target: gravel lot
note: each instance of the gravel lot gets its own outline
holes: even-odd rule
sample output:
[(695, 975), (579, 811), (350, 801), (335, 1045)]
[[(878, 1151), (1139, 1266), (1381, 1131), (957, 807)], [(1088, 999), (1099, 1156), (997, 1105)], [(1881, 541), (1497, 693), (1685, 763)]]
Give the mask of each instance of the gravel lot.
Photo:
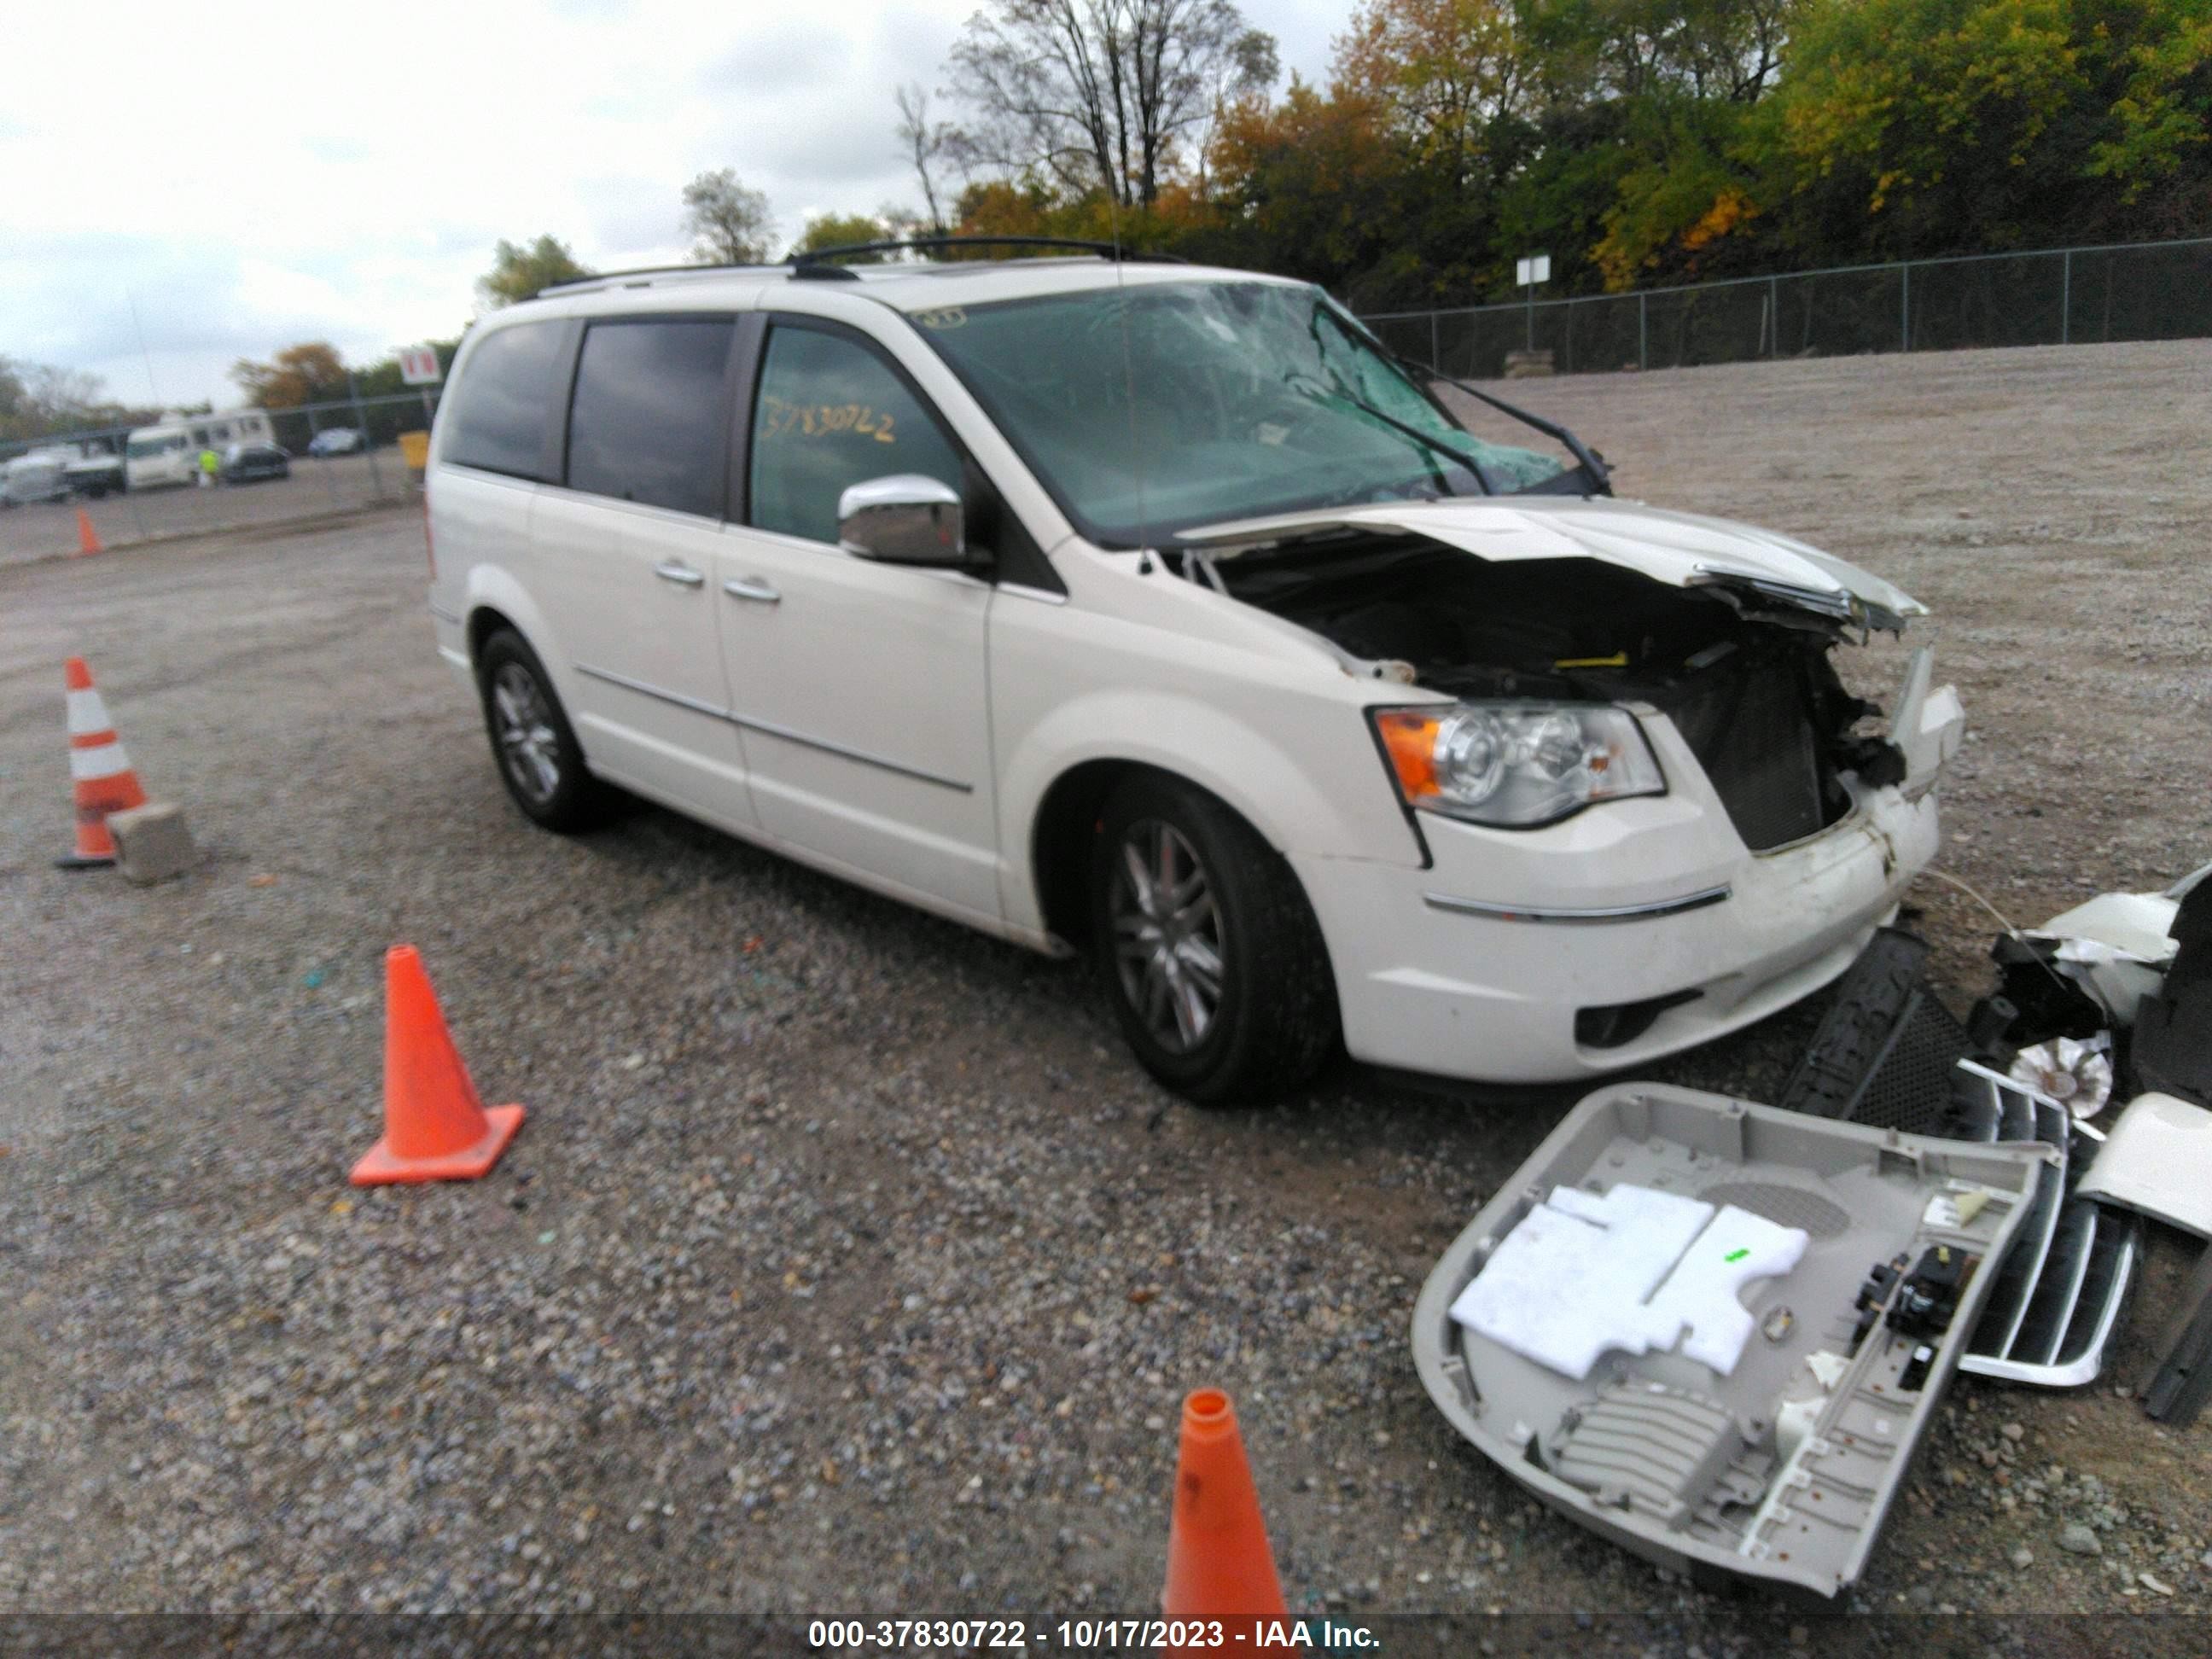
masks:
[[(1070, 1616), (1157, 1607), (1179, 1398), (1204, 1382), (1234, 1391), (1294, 1606), (1635, 1613), (1661, 1648), (1725, 1624), (1731, 1612), (1534, 1507), (1449, 1433), (1416, 1382), (1404, 1333), (1418, 1284), (1472, 1208), (1535, 1145), (1572, 1097), (1411, 1091), (1348, 1070), (1279, 1110), (1207, 1115), (1159, 1092), (1121, 1050), (1085, 975), (854, 891), (650, 808), (574, 842), (531, 830), (500, 793), (472, 705), (430, 647), (417, 518), (399, 511), (311, 533), (265, 532), (0, 570), (0, 1610), (679, 1607)], [(2212, 343), (1719, 368), (1514, 386), (1620, 460), (1622, 492), (1789, 529), (1895, 579), (1936, 608), (1940, 667), (1960, 684), (1974, 728), (1948, 787), (1951, 870), (2030, 923), (2095, 890), (2160, 885), (2212, 854), (2208, 421)], [(2171, 1434), (2110, 1386), (2140, 1372), (2188, 1255), (2161, 1239), (2107, 1383), (2067, 1397), (1960, 1380), (1854, 1602), (1871, 1611), (2197, 1612), (2212, 1606), (2212, 1425)], [(353, 1192), (343, 1172), (379, 1132), (382, 951), (419, 945), (486, 1099), (529, 1104), (520, 1140), (483, 1184)], [(49, 866), (69, 839), (59, 662), (83, 651), (149, 789), (186, 803), (209, 862), (158, 890)], [(1771, 1097), (1820, 1014), (1820, 1000), (1665, 1069), (1670, 1080)], [(1954, 889), (1922, 884), (1941, 988), (1960, 1010), (1983, 988), (1990, 921)], [(1902, 656), (1881, 644), (1857, 678), (1886, 697)]]

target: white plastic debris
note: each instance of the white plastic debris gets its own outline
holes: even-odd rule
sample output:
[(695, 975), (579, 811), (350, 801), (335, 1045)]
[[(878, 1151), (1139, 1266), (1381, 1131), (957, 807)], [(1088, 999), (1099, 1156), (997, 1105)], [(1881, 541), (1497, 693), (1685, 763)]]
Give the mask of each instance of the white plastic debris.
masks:
[(2114, 1079), (2109, 1034), (2101, 1033), (2089, 1039), (2056, 1038), (2021, 1049), (2009, 1069), (2012, 1080), (2066, 1105), (2076, 1119), (2092, 1118), (2102, 1111), (2112, 1097)]
[(2119, 1026), (2131, 1026), (2140, 1000), (2156, 993), (2178, 948), (2169, 932), (2176, 915), (2181, 890), (2203, 876), (2201, 872), (2166, 894), (2102, 894), (2054, 917), (2023, 936), (2029, 940), (2055, 942), (2055, 969), (2085, 987)]
[(2129, 1103), (2076, 1189), (2081, 1196), (2134, 1210), (2204, 1237), (2212, 1238), (2212, 1112), (2171, 1096), (2154, 1092), (2139, 1096)]

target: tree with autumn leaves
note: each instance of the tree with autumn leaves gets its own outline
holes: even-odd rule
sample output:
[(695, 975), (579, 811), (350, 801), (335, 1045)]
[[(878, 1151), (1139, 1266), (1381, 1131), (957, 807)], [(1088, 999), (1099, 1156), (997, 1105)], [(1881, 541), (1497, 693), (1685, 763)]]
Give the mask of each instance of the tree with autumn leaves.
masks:
[[(1550, 253), (1553, 293), (1585, 293), (1859, 262), (2212, 234), (2212, 0), (1356, 0), (1322, 84), (1278, 82), (1276, 44), (1231, 0), (987, 0), (955, 42), (936, 104), (919, 83), (901, 87), (891, 136), (913, 170), (923, 205), (810, 220), (797, 245), (805, 250), (943, 228), (973, 236), (1102, 239), (1314, 279), (1364, 310), (1467, 304), (1510, 297), (1517, 257)], [(727, 170), (696, 178), (684, 197), (702, 259), (771, 258), (767, 202)], [(554, 237), (501, 246), (483, 299), (500, 304), (586, 272)]]
[[(1000, 143), (959, 197), (959, 229), (995, 234), (1119, 233), (1176, 252), (1314, 277), (1364, 307), (1474, 302), (1507, 295), (1516, 255), (1549, 251), (1557, 286), (1575, 293), (1865, 260), (2212, 233), (2212, 0), (1365, 0), (1346, 21), (1325, 86), (1224, 80), (1207, 122), (1183, 118), (1136, 175), (1111, 146), (1085, 146), (1073, 172)], [(1084, 0), (999, 0), (1080, 24)], [(1240, 39), (1243, 19), (1218, 3), (1205, 14), (1215, 40)], [(972, 120), (989, 88), (969, 79), (961, 114)]]

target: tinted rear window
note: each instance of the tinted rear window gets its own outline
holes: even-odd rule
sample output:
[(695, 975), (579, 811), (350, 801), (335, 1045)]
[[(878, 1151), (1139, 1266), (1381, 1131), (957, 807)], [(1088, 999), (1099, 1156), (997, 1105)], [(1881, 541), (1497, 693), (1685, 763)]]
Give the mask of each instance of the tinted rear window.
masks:
[(567, 482), (573, 489), (702, 515), (719, 516), (724, 492), (726, 446), (722, 435), (723, 391), (734, 319), (684, 319), (597, 323), (586, 333), (570, 415)]
[(444, 459), (471, 466), (525, 477), (541, 477), (547, 406), (561, 353), (562, 327), (550, 322), (514, 325), (489, 333), (475, 345), (443, 416), (453, 426), (443, 449)]

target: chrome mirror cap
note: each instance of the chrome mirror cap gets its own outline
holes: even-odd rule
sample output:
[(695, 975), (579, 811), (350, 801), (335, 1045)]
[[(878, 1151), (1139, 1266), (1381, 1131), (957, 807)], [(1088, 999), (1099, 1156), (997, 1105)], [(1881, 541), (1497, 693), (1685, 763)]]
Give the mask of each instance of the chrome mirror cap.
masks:
[(892, 563), (958, 567), (967, 562), (963, 505), (958, 492), (936, 478), (917, 474), (897, 474), (867, 480), (842, 490), (838, 503), (839, 545), (851, 554)]

